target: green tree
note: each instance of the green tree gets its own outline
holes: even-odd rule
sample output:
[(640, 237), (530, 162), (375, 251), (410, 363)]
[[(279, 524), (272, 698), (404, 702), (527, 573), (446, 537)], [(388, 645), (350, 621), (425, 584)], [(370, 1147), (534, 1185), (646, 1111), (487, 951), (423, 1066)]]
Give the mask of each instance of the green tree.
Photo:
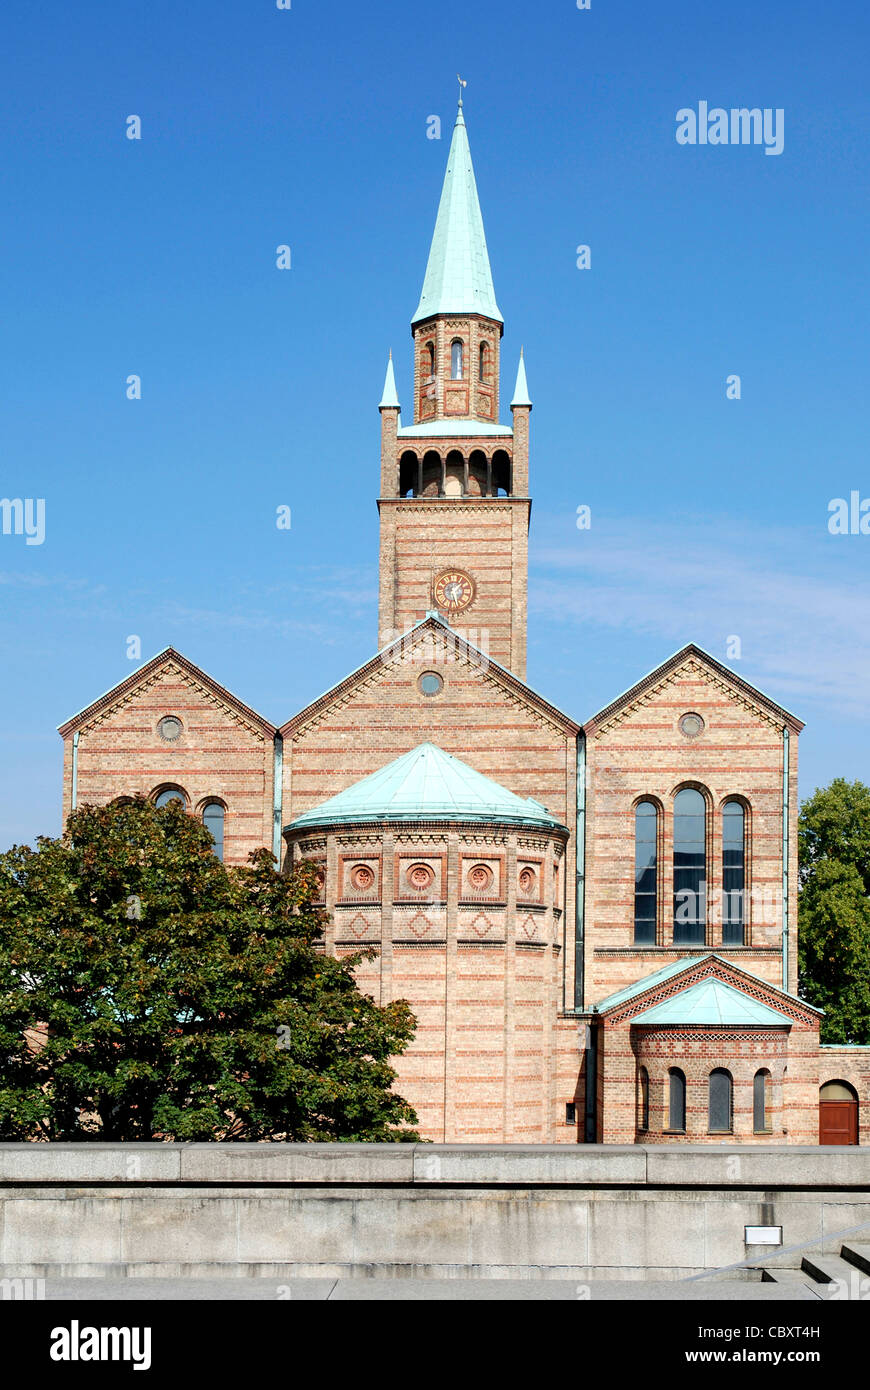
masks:
[(414, 1033), (415, 1021), (405, 1000), (380, 1007), (357, 988), (352, 970), (371, 950), (338, 960), (319, 950), (324, 915), (314, 904), (317, 871), (309, 862), (284, 878), (265, 849), (250, 856), (249, 867), (226, 867), (215, 857), (209, 832), (176, 801), (162, 808), (140, 800), (74, 812), (61, 839), (40, 838), (37, 850), (18, 846), (0, 857), (0, 1140), (390, 1140), (415, 1138), (416, 1115), (392, 1087), (395, 1075), (389, 1059), (403, 1052)]
[(801, 994), (825, 1012), (820, 1032), (823, 1043), (870, 1043), (870, 802), (870, 787), (838, 777), (826, 788), (818, 789), (802, 806), (799, 819), (800, 892), (799, 897), (799, 969)]

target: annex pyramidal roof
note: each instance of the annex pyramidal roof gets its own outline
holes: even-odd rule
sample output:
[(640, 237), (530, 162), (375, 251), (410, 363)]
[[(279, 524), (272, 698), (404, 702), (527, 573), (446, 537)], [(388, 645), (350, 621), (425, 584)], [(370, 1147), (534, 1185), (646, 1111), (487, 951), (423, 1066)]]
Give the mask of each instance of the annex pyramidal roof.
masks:
[(731, 1025), (776, 1026), (790, 1025), (792, 1020), (759, 1000), (750, 997), (722, 980), (708, 979), (699, 982), (684, 991), (637, 1015), (631, 1020), (635, 1024), (651, 1025), (668, 1024), (677, 1026), (694, 1025)]
[[(792, 1022), (791, 1018), (713, 974), (701, 979), (683, 990), (631, 1017), (632, 1024), (681, 1026), (706, 1024), (723, 1025), (783, 1026)], [(595, 1014), (605, 1014), (708, 961), (757, 984), (757, 979), (745, 970), (713, 952), (680, 958), (608, 996), (592, 1007)], [(770, 984), (770, 995), (794, 1002), (820, 1016), (823, 1012), (799, 997)]]
[(462, 106), (460, 99), (421, 297), (411, 325), (440, 313), (464, 314), (477, 313), (503, 324), (503, 319), (496, 301), (483, 223)]
[(422, 744), (294, 820), (287, 828), (295, 831), (338, 823), (424, 821), (496, 822), (550, 829), (564, 828), (540, 803), (530, 798), (523, 799), (430, 742)]

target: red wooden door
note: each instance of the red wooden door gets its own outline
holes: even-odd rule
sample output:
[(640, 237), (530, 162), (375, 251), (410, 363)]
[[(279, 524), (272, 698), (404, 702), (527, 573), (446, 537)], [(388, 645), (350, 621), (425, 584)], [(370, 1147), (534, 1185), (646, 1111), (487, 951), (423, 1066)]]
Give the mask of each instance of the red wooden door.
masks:
[(858, 1143), (858, 1104), (856, 1100), (822, 1100), (819, 1104), (819, 1144), (824, 1145), (852, 1145)]

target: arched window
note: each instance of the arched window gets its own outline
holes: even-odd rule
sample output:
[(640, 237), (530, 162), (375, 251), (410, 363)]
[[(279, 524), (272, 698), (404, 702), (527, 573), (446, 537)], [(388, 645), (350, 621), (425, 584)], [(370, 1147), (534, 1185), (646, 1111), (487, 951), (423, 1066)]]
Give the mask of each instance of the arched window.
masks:
[(669, 1072), (669, 1118), (668, 1127), (670, 1131), (685, 1132), (686, 1122), (686, 1082), (684, 1073), (679, 1068), (671, 1068)]
[(173, 787), (163, 789), (156, 797), (155, 804), (158, 808), (165, 806), (172, 801), (180, 801), (186, 807), (186, 799), (184, 794), (179, 788)]
[(657, 831), (658, 821), (657, 808), (651, 801), (641, 801), (635, 810), (635, 882), (634, 905), (634, 940), (636, 944), (656, 944), (657, 900)]
[(704, 944), (706, 921), (706, 803), (701, 793), (693, 788), (685, 788), (678, 792), (674, 800), (674, 944)]
[(770, 1073), (765, 1069), (761, 1069), (755, 1075), (753, 1081), (753, 1128), (755, 1133), (762, 1133), (769, 1132), (771, 1128), (769, 1120), (769, 1101)]
[(428, 374), (430, 379), (435, 377), (435, 350), (434, 345), (431, 341), (426, 344), (426, 351), (428, 363)]
[(728, 1133), (732, 1128), (732, 1099), (733, 1087), (731, 1075), (727, 1070), (719, 1068), (711, 1071), (709, 1079), (708, 1122), (709, 1132)]
[(451, 377), (455, 380), (461, 380), (463, 377), (463, 346), (462, 341), (458, 339), (454, 339), (451, 345)]
[(639, 1070), (639, 1130), (649, 1130), (649, 1076), (646, 1068), (642, 1066)]
[(481, 383), (486, 383), (488, 379), (488, 343), (481, 342), (479, 352), (479, 379)]
[(224, 828), (225, 810), (222, 804), (218, 802), (208, 802), (203, 809), (202, 818), (205, 827), (211, 835), (214, 842), (214, 851), (217, 858), (222, 861), (224, 850)]
[(722, 916), (722, 945), (743, 945), (745, 937), (744, 894), (745, 882), (745, 818), (743, 805), (736, 801), (728, 801), (723, 808), (722, 817), (723, 856), (722, 863), (722, 891), (723, 895)]

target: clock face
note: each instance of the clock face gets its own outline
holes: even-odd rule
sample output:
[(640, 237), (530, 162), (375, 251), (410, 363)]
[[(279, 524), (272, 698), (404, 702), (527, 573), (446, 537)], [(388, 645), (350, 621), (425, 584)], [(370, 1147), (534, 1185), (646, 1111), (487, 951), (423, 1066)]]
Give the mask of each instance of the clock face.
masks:
[(476, 588), (474, 580), (464, 571), (457, 569), (448, 569), (437, 575), (433, 585), (433, 597), (437, 608), (450, 613), (460, 612), (469, 606), (475, 598)]

